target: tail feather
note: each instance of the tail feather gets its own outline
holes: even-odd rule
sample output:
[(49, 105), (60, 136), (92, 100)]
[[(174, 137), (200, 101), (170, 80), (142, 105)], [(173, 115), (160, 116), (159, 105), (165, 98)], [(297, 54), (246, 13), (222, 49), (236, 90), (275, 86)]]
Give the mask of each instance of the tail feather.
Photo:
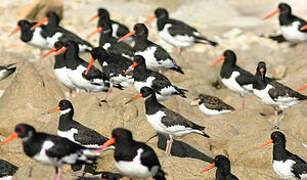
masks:
[(175, 67), (170, 68), (170, 69), (178, 72), (182, 74), (184, 74), (184, 73), (181, 67), (180, 67), (176, 65)]
[(183, 89), (176, 87), (177, 93), (176, 94), (181, 96), (182, 97), (186, 98), (185, 93), (189, 91), (185, 89)]
[(208, 44), (213, 46), (217, 46), (218, 44), (218, 43), (207, 39), (207, 38), (199, 36), (197, 36), (195, 42), (197, 43)]

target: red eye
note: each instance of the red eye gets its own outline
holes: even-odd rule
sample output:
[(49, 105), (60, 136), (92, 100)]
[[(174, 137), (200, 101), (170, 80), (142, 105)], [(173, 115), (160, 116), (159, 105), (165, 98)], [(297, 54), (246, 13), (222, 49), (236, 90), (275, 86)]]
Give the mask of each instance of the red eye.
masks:
[(73, 44), (69, 42), (68, 44), (69, 46)]
[(25, 128), (23, 126), (21, 127), (20, 128), (20, 129), (23, 133), (25, 130)]
[(285, 5), (281, 5), (281, 7), (285, 7)]
[(275, 134), (275, 138), (278, 138), (277, 134), (276, 136)]
[(95, 53), (93, 52), (89, 52), (93, 55)]
[(214, 160), (218, 161), (220, 159), (217, 158)]
[(120, 136), (120, 133), (118, 132), (117, 131), (116, 136)]

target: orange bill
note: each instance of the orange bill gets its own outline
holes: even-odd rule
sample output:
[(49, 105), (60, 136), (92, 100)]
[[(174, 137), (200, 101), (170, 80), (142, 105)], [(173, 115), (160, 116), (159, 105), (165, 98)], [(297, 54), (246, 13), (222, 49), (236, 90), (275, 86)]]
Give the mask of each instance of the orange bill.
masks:
[(99, 152), (112, 145), (116, 143), (116, 139), (113, 137), (112, 137), (102, 145), (99, 147), (100, 148), (95, 151), (98, 152)]
[(42, 56), (41, 55), (41, 59), (42, 59), (48, 56), (52, 53), (56, 51), (56, 48), (52, 48), (51, 50)]
[(269, 144), (273, 143), (273, 140), (271, 139), (269, 140), (265, 143), (260, 146), (260, 148), (261, 148)]
[(301, 31), (302, 29), (302, 31), (307, 29), (307, 25), (302, 26), (300, 29)]
[(146, 19), (143, 23), (145, 24), (155, 19), (157, 17), (154, 15)]
[(281, 11), (278, 9), (274, 11), (268, 15), (264, 18), (265, 20), (275, 15)]
[(131, 36), (135, 34), (135, 32), (133, 29), (132, 31), (128, 33), (119, 39), (118, 42), (120, 42)]
[(307, 85), (305, 85), (296, 90), (298, 92), (299, 92), (307, 88)]
[(56, 56), (65, 52), (67, 48), (66, 47), (62, 47), (62, 48), (55, 52), (52, 56)]
[(125, 103), (126, 104), (130, 103), (142, 97), (143, 95), (141, 93), (139, 94)]
[(59, 112), (60, 111), (60, 107), (57, 107), (48, 111), (47, 112), (48, 114), (56, 112)]
[(94, 60), (96, 59), (92, 58), (89, 64), (85, 73), (86, 76), (92, 67), (94, 65), (92, 64), (96, 61)]
[(127, 74), (132, 71), (133, 71), (134, 68), (138, 66), (139, 65), (135, 62), (133, 62), (133, 64), (126, 70), (125, 74)]
[(215, 167), (215, 163), (212, 164), (200, 172), (203, 173)]
[(98, 28), (87, 36), (87, 40), (88, 39), (92, 36), (99, 32), (102, 32), (103, 28), (101, 27)]
[(259, 72), (260, 71), (262, 73), (264, 73), (264, 68), (260, 68)]
[(98, 14), (94, 15), (92, 18), (91, 17), (89, 21), (93, 21), (95, 19), (99, 17), (99, 15)]
[(216, 60), (209, 65), (212, 66), (224, 60), (225, 60), (225, 56), (222, 56), (222, 57)]
[(17, 138), (18, 136), (18, 135), (16, 132), (10, 135), (10, 136), (0, 143), (0, 145), (4, 145), (9, 142)]
[(22, 27), (18, 26), (9, 34), (9, 37), (16, 33), (20, 30), (22, 29), (20, 28)]
[(33, 26), (32, 26), (31, 30), (33, 30), (38, 27), (44, 24), (44, 23), (48, 21), (48, 19), (46, 16), (44, 19)]

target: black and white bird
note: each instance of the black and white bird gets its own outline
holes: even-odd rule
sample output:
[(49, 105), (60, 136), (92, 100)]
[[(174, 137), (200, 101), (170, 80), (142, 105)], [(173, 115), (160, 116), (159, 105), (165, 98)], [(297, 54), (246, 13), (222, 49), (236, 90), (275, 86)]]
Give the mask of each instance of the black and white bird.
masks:
[(235, 109), (231, 106), (227, 104), (219, 98), (217, 97), (204, 94), (200, 94), (198, 98), (196, 98), (199, 109), (201, 112), (207, 115), (218, 115), (226, 113), (233, 112)]
[(88, 66), (86, 73), (90, 70), (95, 60), (98, 59), (99, 64), (102, 66), (102, 71), (110, 78), (111, 84), (110, 88), (112, 88), (112, 84), (115, 84), (123, 88), (127, 88), (133, 85), (134, 80), (131, 74), (125, 74), (126, 70), (131, 66), (133, 62), (131, 60), (119, 55), (108, 53), (104, 48), (100, 47), (96, 47), (90, 52), (92, 57), (92, 58)]
[(112, 131), (112, 137), (99, 149), (103, 149), (111, 145), (115, 145), (115, 150), (114, 154), (115, 164), (116, 169), (124, 176), (131, 178), (129, 179), (136, 178), (143, 178), (152, 177), (156, 180), (166, 180), (165, 175), (167, 174), (163, 170), (160, 163), (158, 158), (153, 149), (149, 146), (142, 142), (136, 141), (133, 138), (132, 134), (129, 130), (122, 128), (117, 128)]
[(279, 13), (279, 22), (281, 31), (284, 38), (288, 41), (295, 44), (307, 41), (307, 22), (303, 19), (296, 16), (292, 14), (291, 8), (288, 4), (284, 3), (280, 3), (278, 6), (278, 9), (273, 12), (265, 17), (265, 19), (267, 19), (278, 13)]
[(10, 36), (18, 32), (19, 31), (21, 31), (20, 38), (23, 42), (35, 47), (37, 47), (41, 50), (50, 49), (49, 44), (47, 40), (47, 37), (43, 34), (43, 30), (45, 27), (45, 25), (40, 26), (33, 30), (30, 29), (37, 23), (35, 22), (30, 22), (27, 20), (19, 20), (16, 28), (11, 32), (9, 36)]
[(150, 70), (146, 68), (145, 60), (142, 56), (138, 55), (134, 56), (134, 61), (132, 65), (127, 69), (126, 74), (133, 70), (134, 87), (135, 87), (138, 92), (140, 92), (141, 88), (146, 86), (151, 88), (155, 91), (157, 99), (163, 101), (168, 99), (173, 95), (179, 95), (182, 97), (186, 98), (185, 93), (187, 90), (179, 88), (174, 85), (163, 75), (157, 72)]
[(48, 22), (46, 26), (43, 29), (42, 35), (46, 37), (48, 42), (49, 48), (50, 49), (54, 47), (54, 43), (58, 41), (67, 41), (71, 40), (77, 43), (79, 47), (80, 51), (80, 52), (89, 51), (91, 50), (93, 46), (88, 42), (84, 40), (75, 34), (68, 30), (67, 30), (59, 25), (60, 19), (58, 15), (54, 12), (53, 11), (49, 11), (48, 13), (47, 11), (46, 17), (40, 22), (31, 27), (32, 30)]
[(169, 15), (167, 10), (163, 8), (157, 8), (154, 13), (156, 15), (154, 15), (147, 19), (144, 23), (146, 23), (156, 18), (157, 18), (157, 27), (159, 34), (160, 37), (168, 43), (174, 46), (179, 48), (179, 53), (180, 55), (183, 49), (184, 48), (189, 47), (195, 45), (193, 44), (198, 43), (207, 44), (212, 46), (216, 46), (219, 44), (213, 41), (212, 41), (201, 35), (201, 33), (199, 32), (193, 27), (179, 20), (169, 18)]
[(169, 69), (176, 71), (182, 74), (184, 74), (183, 70), (176, 63), (173, 59), (165, 49), (149, 40), (148, 39), (148, 30), (146, 26), (143, 24), (139, 23), (134, 26), (134, 30), (127, 34), (118, 41), (121, 41), (135, 34), (135, 43), (133, 48), (135, 55), (140, 55), (144, 57), (145, 59), (146, 64), (147, 68), (152, 70), (155, 71), (161, 71), (159, 72), (165, 71)]
[[(89, 20), (92, 21), (97, 18), (99, 17), (98, 24), (98, 29), (102, 23), (106, 22), (110, 22), (112, 27), (112, 36), (116, 38), (119, 38), (123, 36), (128, 33), (130, 31), (128, 27), (123, 24), (120, 23), (116, 21), (110, 19), (110, 15), (108, 11), (104, 8), (99, 8), (98, 11), (98, 13)], [(132, 40), (132, 38), (128, 39), (131, 40)]]
[(143, 87), (140, 91), (140, 93), (126, 103), (129, 103), (139, 98), (143, 97), (145, 100), (146, 117), (148, 122), (154, 130), (158, 131), (157, 132), (168, 136), (167, 144), (165, 153), (168, 155), (170, 154), (173, 140), (174, 137), (182, 137), (188, 134), (193, 133), (199, 134), (205, 137), (210, 138), (204, 131), (205, 127), (196, 124), (177, 113), (169, 109), (163, 105), (158, 102), (155, 93), (151, 88), (147, 87)]
[(235, 92), (240, 94), (241, 98), (241, 103), (242, 109), (244, 109), (245, 103), (245, 95), (252, 93), (252, 86), (255, 79), (254, 75), (236, 65), (236, 57), (235, 53), (231, 50), (225, 50), (222, 57), (218, 59), (209, 65), (213, 65), (219, 62), (224, 61), (224, 62), (220, 71), (220, 76), (221, 80), (226, 87), (231, 90)]
[(63, 164), (80, 164), (88, 163), (90, 164), (95, 162), (96, 158), (99, 154), (96, 149), (90, 149), (78, 144), (71, 141), (66, 138), (61, 137), (36, 131), (33, 127), (27, 124), (19, 124), (15, 126), (15, 132), (1, 143), (1, 146), (17, 138), (18, 137), (22, 139), (23, 149), (25, 154), (30, 157), (41, 163), (46, 165), (50, 165), (55, 167), (55, 174), (53, 179), (61, 179), (61, 168)]
[(78, 44), (73, 41), (68, 41), (64, 43), (64, 47), (63, 47), (57, 51), (54, 55), (55, 56), (60, 55), (58, 54), (64, 53), (65, 60), (66, 64), (66, 68), (68, 77), (70, 79), (74, 86), (75, 86), (79, 89), (84, 90), (87, 92), (97, 92), (106, 91), (109, 89), (110, 85), (109, 78), (103, 73), (98, 69), (96, 67), (92, 67), (90, 71), (89, 71), (86, 76), (85, 73), (89, 64), (89, 63), (79, 57), (79, 49)]
[(215, 167), (217, 167), (216, 174), (216, 180), (239, 180), (236, 176), (231, 173), (231, 167), (230, 160), (226, 157), (223, 155), (217, 155), (214, 159), (214, 163), (213, 163), (208, 167), (201, 171), (201, 173), (205, 172)]
[(13, 175), (15, 174), (18, 169), (18, 167), (5, 160), (1, 159), (0, 160), (0, 180), (11, 180), (13, 179)]
[(16, 67), (11, 67), (13, 66), (17, 63), (11, 63), (13, 64), (4, 65), (0, 65), (0, 81), (6, 78), (16, 71)]
[[(53, 69), (56, 77), (63, 85), (69, 89), (69, 97), (71, 100), (73, 90), (77, 90), (78, 89), (73, 83), (69, 77), (65, 58), (64, 53), (62, 53), (56, 56), (55, 57), (55, 63)], [(54, 48), (52, 48), (49, 52), (42, 56), (42, 58), (43, 58), (59, 50), (64, 47), (64, 42), (62, 41), (58, 41), (54, 44)]]
[(301, 179), (302, 180), (306, 180), (307, 178), (307, 164), (303, 159), (296, 155), (290, 152), (286, 149), (286, 139), (285, 135), (281, 132), (280, 131), (276, 131), (271, 134), (271, 138), (265, 143), (259, 147), (263, 147), (269, 144), (273, 143), (273, 164), (272, 162), (273, 169), (276, 174), (280, 179), (295, 180)]
[[(283, 119), (285, 114), (284, 109), (288, 108), (299, 103), (299, 102), (307, 99), (307, 96), (303, 95), (280, 83), (270, 78), (266, 77), (266, 66), (265, 62), (260, 61), (258, 64), (255, 76), (255, 80), (253, 84), (253, 94), (257, 96), (263, 103), (268, 105), (273, 106), (275, 114), (275, 119), (273, 128), (278, 128), (279, 125), (281, 120)], [(282, 109), (282, 115), (279, 121), (278, 118), (278, 111), (277, 106), (281, 111)]]
[(131, 46), (124, 42), (118, 42), (118, 39), (112, 36), (112, 31), (111, 22), (109, 21), (105, 21), (101, 23), (97, 30), (93, 31), (88, 37), (89, 37), (98, 32), (100, 32), (99, 46), (104, 48), (107, 52), (114, 54), (117, 54), (128, 58), (131, 59), (133, 58), (134, 54), (133, 48)]

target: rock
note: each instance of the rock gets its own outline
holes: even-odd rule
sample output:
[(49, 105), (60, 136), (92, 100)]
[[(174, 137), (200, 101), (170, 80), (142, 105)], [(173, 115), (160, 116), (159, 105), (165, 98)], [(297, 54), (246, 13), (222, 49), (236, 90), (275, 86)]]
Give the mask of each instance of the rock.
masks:
[(241, 35), (242, 34), (242, 30), (238, 28), (233, 28), (233, 29), (223, 34), (224, 37), (227, 38), (235, 38)]

